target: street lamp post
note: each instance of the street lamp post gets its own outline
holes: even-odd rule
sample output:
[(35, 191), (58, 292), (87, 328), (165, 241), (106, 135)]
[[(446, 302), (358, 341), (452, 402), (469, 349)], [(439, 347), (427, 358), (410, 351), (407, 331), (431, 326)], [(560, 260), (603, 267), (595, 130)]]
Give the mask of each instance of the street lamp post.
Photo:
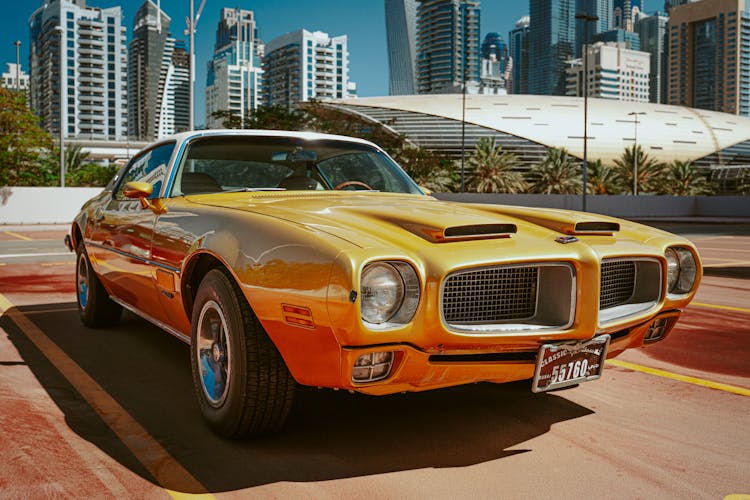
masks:
[(64, 108), (63, 97), (63, 82), (64, 78), (63, 71), (63, 57), (64, 53), (63, 48), (63, 28), (59, 25), (54, 27), (54, 31), (58, 32), (59, 68), (58, 74), (59, 80), (59, 138), (60, 160), (60, 186), (64, 188), (65, 186), (65, 154), (63, 121), (63, 112)]
[(189, 9), (188, 28), (185, 33), (189, 35), (189, 124), (189, 129), (193, 131), (195, 127), (194, 118), (194, 92), (195, 70), (195, 34), (197, 25), (206, 2), (206, 0), (202, 1), (196, 14), (194, 7), (194, 0), (189, 0)]
[(462, 117), (461, 140), (461, 160), (460, 183), (460, 192), (463, 193), (465, 192), (465, 123), (466, 101), (466, 81), (465, 70), (464, 72), (462, 84)]
[(190, 53), (189, 58), (189, 130), (194, 130), (194, 90), (195, 68), (195, 42), (194, 38), (195, 32), (194, 4), (194, 0), (190, 0), (189, 5), (190, 12), (189, 29), (189, 49)]
[(21, 88), (20, 83), (20, 52), (21, 40), (15, 41), (16, 53), (16, 91), (20, 91)]
[(638, 116), (647, 114), (644, 112), (631, 112), (627, 114), (634, 117), (633, 121), (634, 125), (634, 140), (633, 159), (634, 163), (633, 176), (633, 194), (634, 196), (638, 195), (638, 149), (637, 138)]
[(583, 183), (582, 206), (582, 211), (587, 211), (587, 142), (588, 138), (587, 131), (587, 113), (588, 105), (587, 101), (588, 95), (588, 45), (589, 23), (598, 21), (598, 16), (592, 16), (585, 13), (579, 13), (574, 17), (585, 22), (585, 40), (583, 58), (584, 67), (583, 68), (583, 86), (584, 108), (584, 125), (583, 148), (582, 183)]

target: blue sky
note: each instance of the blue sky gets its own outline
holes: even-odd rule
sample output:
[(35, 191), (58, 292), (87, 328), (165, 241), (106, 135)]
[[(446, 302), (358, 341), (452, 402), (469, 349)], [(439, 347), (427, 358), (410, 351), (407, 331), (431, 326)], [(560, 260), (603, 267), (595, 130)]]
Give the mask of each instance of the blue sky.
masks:
[[(211, 56), (220, 10), (225, 7), (254, 10), (261, 38), (266, 42), (280, 35), (301, 28), (324, 31), (334, 36), (344, 34), (349, 35), (350, 78), (358, 84), (358, 92), (361, 97), (387, 95), (388, 87), (388, 73), (385, 28), (384, 0), (208, 0), (199, 22), (196, 37), (196, 123), (201, 124), (204, 120), (203, 89), (205, 85), (206, 62)], [(28, 20), (33, 11), (42, 4), (42, 0), (4, 1), (3, 14), (0, 18), (0, 66), (5, 72), (5, 62), (15, 62), (15, 40), (21, 40), (21, 64), (28, 73), (28, 53), (29, 41)], [(498, 31), (507, 41), (507, 34), (517, 20), (528, 13), (528, 2), (524, 0), (481, 0), (481, 26), (482, 38), (487, 32)], [(189, 8), (189, 0), (161, 0), (162, 9), (172, 18), (171, 32), (175, 38), (187, 38), (182, 35)], [(129, 37), (132, 29), (132, 17), (144, 0), (87, 0), (88, 6), (107, 7), (119, 5), (123, 8)], [(663, 3), (656, 0), (646, 0), (646, 11), (662, 8)], [(202, 0), (194, 0), (196, 10)]]

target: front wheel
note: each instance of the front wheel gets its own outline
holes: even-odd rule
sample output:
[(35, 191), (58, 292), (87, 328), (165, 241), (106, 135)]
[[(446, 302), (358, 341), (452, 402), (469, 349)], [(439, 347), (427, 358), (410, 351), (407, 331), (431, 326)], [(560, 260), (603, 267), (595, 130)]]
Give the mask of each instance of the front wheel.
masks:
[(110, 299), (106, 291), (92, 268), (83, 243), (79, 242), (77, 249), (76, 274), (76, 283), (77, 301), (80, 318), (85, 326), (93, 328), (112, 326), (119, 322), (122, 312), (122, 307)]
[(270, 433), (282, 427), (290, 410), (295, 387), (295, 382), (279, 353), (248, 304), (239, 287), (221, 270), (211, 270), (203, 279), (197, 293), (192, 316), (191, 347), (191, 364), (195, 390), (203, 416), (216, 433), (229, 438), (241, 438)]

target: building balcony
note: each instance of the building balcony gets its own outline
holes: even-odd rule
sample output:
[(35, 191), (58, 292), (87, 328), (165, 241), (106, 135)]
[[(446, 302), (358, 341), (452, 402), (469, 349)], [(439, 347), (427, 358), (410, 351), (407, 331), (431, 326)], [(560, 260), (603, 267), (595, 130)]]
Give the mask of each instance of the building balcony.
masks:
[(104, 61), (102, 57), (93, 57), (89, 55), (80, 55), (78, 60), (80, 67), (95, 67), (103, 70)]

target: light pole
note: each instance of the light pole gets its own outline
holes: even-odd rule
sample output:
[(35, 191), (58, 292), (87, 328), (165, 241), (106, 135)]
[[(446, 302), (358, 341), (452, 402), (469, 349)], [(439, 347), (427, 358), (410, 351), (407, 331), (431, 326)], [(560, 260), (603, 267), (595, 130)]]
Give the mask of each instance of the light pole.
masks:
[(465, 123), (466, 101), (466, 83), (465, 70), (462, 81), (462, 116), (461, 139), (461, 160), (460, 183), (460, 192), (464, 194), (465, 188)]
[(202, 0), (201, 4), (196, 15), (194, 7), (194, 0), (189, 0), (189, 13), (187, 34), (189, 35), (189, 122), (189, 129), (193, 131), (195, 127), (194, 120), (194, 92), (195, 70), (195, 31), (202, 11), (207, 0)]
[(195, 33), (194, 4), (194, 0), (190, 0), (189, 5), (190, 12), (189, 27), (190, 32), (189, 35), (189, 48), (190, 52), (189, 61), (189, 130), (194, 130), (194, 90), (195, 68), (195, 42), (194, 37)]
[(20, 85), (20, 52), (21, 40), (15, 41), (16, 53), (16, 91), (20, 91), (21, 86)]
[(588, 45), (589, 23), (598, 21), (598, 16), (592, 16), (585, 13), (579, 13), (574, 17), (585, 22), (585, 43), (583, 49), (583, 61), (584, 65), (583, 70), (584, 75), (583, 78), (584, 116), (583, 156), (582, 175), (583, 190), (582, 199), (582, 211), (587, 211), (587, 142), (588, 138), (587, 133), (587, 117), (588, 79)]
[(64, 29), (59, 25), (54, 27), (54, 31), (58, 32), (59, 67), (58, 75), (59, 79), (59, 138), (60, 160), (60, 186), (64, 188), (65, 186), (65, 152), (64, 148), (63, 111), (64, 107), (63, 100), (63, 82), (64, 78), (63, 71), (63, 35)]
[(633, 121), (634, 125), (634, 140), (633, 159), (634, 163), (633, 178), (633, 194), (635, 197), (638, 193), (638, 151), (637, 136), (638, 116), (647, 114), (644, 112), (631, 112), (627, 114), (634, 117)]
[(461, 160), (460, 183), (460, 193), (465, 193), (465, 126), (467, 79), (466, 71), (467, 59), (467, 7), (462, 5), (462, 28), (461, 39), (462, 47), (461, 68), (462, 72), (461, 76), (462, 82), (462, 109), (461, 132)]

